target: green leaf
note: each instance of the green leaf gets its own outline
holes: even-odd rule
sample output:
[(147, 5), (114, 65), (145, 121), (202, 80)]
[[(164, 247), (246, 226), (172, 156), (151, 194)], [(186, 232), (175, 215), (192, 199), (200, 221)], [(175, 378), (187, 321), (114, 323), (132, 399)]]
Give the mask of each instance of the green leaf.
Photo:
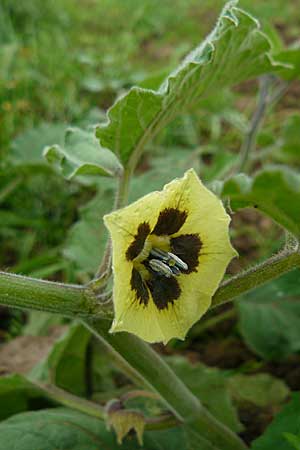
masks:
[(185, 436), (185, 437), (187, 444), (187, 450), (220, 450), (217, 448), (212, 444), (204, 438), (194, 431), (194, 430), (187, 426), (184, 426)]
[(300, 78), (300, 47), (299, 42), (297, 44), (282, 50), (274, 55), (277, 61), (284, 61), (284, 63), (290, 65), (291, 68), (285, 68), (281, 69), (278, 73), (279, 76), (288, 81), (291, 81)]
[(286, 439), (291, 445), (294, 449), (299, 450), (300, 450), (300, 432), (298, 436), (295, 435), (290, 433), (284, 433), (284, 436)]
[(300, 350), (300, 290), (299, 277), (300, 273), (297, 269), (241, 297), (237, 303), (239, 314), (239, 329), (247, 345), (257, 354), (266, 359), (277, 359), (286, 357), (290, 354)]
[(197, 152), (192, 153), (189, 151), (175, 148), (169, 153), (154, 157), (151, 160), (151, 168), (145, 172), (132, 178), (130, 192), (129, 200), (134, 201), (142, 196), (147, 194), (156, 190), (161, 190), (166, 183), (177, 177), (181, 177), (191, 166), (198, 170), (199, 164), (199, 157)]
[(80, 220), (73, 225), (68, 232), (67, 238), (64, 247), (64, 255), (69, 259), (74, 262), (78, 270), (86, 274), (94, 274), (100, 263), (108, 236), (106, 229), (104, 226), (102, 216), (112, 210), (114, 195), (113, 183), (111, 179), (103, 179), (96, 195), (93, 199), (79, 210)]
[(64, 319), (58, 315), (54, 315), (49, 313), (37, 311), (31, 311), (28, 315), (26, 324), (22, 329), (22, 335), (33, 336), (46, 336), (49, 332), (49, 328), (55, 326), (62, 325)]
[(150, 141), (161, 129), (175, 117), (188, 109), (197, 106), (200, 100), (213, 94), (226, 86), (235, 84), (243, 80), (255, 77), (263, 73), (271, 72), (283, 66), (273, 63), (270, 57), (270, 43), (266, 36), (259, 30), (258, 22), (251, 16), (235, 6), (236, 2), (232, 1), (225, 6), (214, 30), (197, 48), (192, 51), (161, 85), (157, 91), (135, 87), (116, 101), (109, 111), (107, 123), (99, 125), (96, 134), (102, 146), (111, 149), (125, 165), (136, 163), (146, 143)]
[(274, 419), (263, 435), (253, 442), (250, 450), (273, 450), (277, 449), (284, 450), (292, 450), (292, 447), (286, 434), (296, 435), (299, 439), (300, 431), (300, 404), (299, 393), (295, 393), (292, 399)]
[(226, 378), (222, 372), (217, 369), (207, 367), (199, 363), (192, 365), (184, 358), (179, 356), (167, 357), (168, 364), (172, 367), (175, 372), (189, 388), (199, 399), (204, 406), (219, 420), (234, 431), (238, 432), (242, 430), (242, 426), (238, 419), (237, 413), (231, 399), (227, 384)]
[(218, 178), (222, 179), (229, 171), (232, 168), (236, 165), (236, 156), (222, 148), (220, 148), (220, 144), (217, 146), (210, 146), (208, 153), (209, 155), (213, 156), (211, 164), (206, 166), (202, 167), (202, 171), (203, 175), (201, 176), (202, 180), (209, 182), (210, 181)]
[(27, 168), (33, 167), (32, 168), (50, 169), (43, 157), (43, 151), (44, 147), (54, 142), (58, 143), (60, 146), (63, 142), (66, 126), (65, 124), (59, 124), (43, 123), (35, 128), (27, 130), (18, 136), (13, 140), (11, 150), (9, 156), (9, 161), (12, 165)]
[(31, 379), (53, 384), (72, 393), (79, 395), (84, 395), (86, 390), (85, 379), (85, 353), (90, 337), (90, 333), (86, 328), (79, 324), (73, 324), (67, 331), (54, 345), (47, 358), (34, 368), (30, 375)]
[(300, 113), (295, 113), (288, 117), (284, 123), (282, 129), (282, 142), (280, 148), (280, 155), (283, 162), (299, 163), (300, 143), (299, 137), (300, 123)]
[(299, 450), (300, 450), (300, 434), (297, 436), (293, 434), (289, 433), (284, 433), (284, 436), (286, 439), (291, 445), (294, 449)]
[(71, 180), (74, 176), (85, 175), (118, 176), (122, 171), (122, 167), (115, 154), (106, 148), (101, 147), (93, 132), (84, 131), (78, 128), (70, 128), (66, 130), (64, 145), (52, 145), (44, 149), (44, 155), (48, 162), (53, 165), (60, 168), (64, 177)]
[(23, 376), (15, 374), (14, 375), (4, 376), (0, 377), (0, 421), (20, 412), (26, 411), (32, 403), (37, 407), (39, 406), (48, 406), (49, 402), (45, 399), (45, 395), (42, 390), (35, 386)]
[[(7, 443), (15, 450), (104, 450), (115, 450), (119, 448), (123, 450), (140, 450), (141, 448), (135, 437), (129, 437), (123, 442), (122, 447), (118, 446), (115, 435), (107, 430), (105, 424), (97, 419), (67, 408), (55, 408), (51, 409), (24, 413), (10, 418), (0, 424), (0, 450), (8, 450)], [(144, 436), (144, 449), (151, 450), (187, 450), (184, 440), (184, 436), (182, 430), (178, 428), (165, 431), (158, 431), (146, 432)]]
[(278, 223), (293, 234), (300, 237), (300, 211), (299, 207), (300, 201), (300, 174), (286, 167), (276, 167), (276, 166), (261, 170), (252, 178), (242, 173), (231, 178), (224, 183), (219, 185), (219, 194), (224, 198), (229, 198), (232, 210), (251, 206), (257, 208), (269, 216)]
[(229, 377), (228, 384), (231, 395), (237, 404), (251, 403), (260, 407), (274, 406), (279, 405), (285, 401), (289, 394), (289, 389), (283, 381), (268, 374), (259, 374), (251, 375), (237, 374)]

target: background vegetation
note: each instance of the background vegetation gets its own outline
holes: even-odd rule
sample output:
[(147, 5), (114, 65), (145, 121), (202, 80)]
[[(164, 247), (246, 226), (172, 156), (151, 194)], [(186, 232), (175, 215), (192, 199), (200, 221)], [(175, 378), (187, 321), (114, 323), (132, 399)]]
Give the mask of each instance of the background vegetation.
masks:
[[(111, 208), (114, 185), (113, 180), (79, 177), (67, 182), (42, 156), (43, 147), (63, 141), (65, 131), (70, 124), (87, 130), (104, 119), (105, 112), (118, 96), (133, 85), (157, 88), (164, 77), (212, 29), (224, 1), (168, 0), (163, 2), (155, 0), (83, 0), (76, 2), (69, 0), (32, 0), (28, 2), (1, 0), (0, 10), (0, 268), (6, 271), (59, 281), (84, 283), (90, 280), (99, 265), (106, 236), (100, 217)], [(299, 271), (293, 272), (246, 296), (243, 300), (208, 315), (191, 330), (185, 342), (172, 342), (165, 348), (157, 346), (174, 368), (213, 413), (249, 443), (260, 436), (288, 399), (300, 389), (300, 336)], [(49, 399), (12, 374), (33, 372), (35, 381), (50, 378), (52, 383), (74, 394), (104, 403), (112, 394), (120, 395), (130, 386), (129, 376), (121, 373), (118, 361), (112, 361), (80, 325), (69, 326), (67, 320), (41, 313), (26, 313), (0, 308), (0, 374), (5, 376), (0, 383), (0, 419), (5, 419), (16, 413), (52, 405)], [(216, 189), (214, 180), (224, 180), (234, 169), (258, 104), (259, 80), (252, 80), (218, 92), (203, 102), (198, 110), (182, 116), (162, 131), (148, 147), (132, 183), (131, 199), (156, 189), (193, 166), (208, 185)], [(269, 105), (246, 171), (250, 176), (266, 165), (283, 165), (297, 171), (300, 165), (300, 120), (299, 103), (300, 89), (299, 72), (279, 84), (281, 97)], [(285, 239), (283, 231), (267, 217), (250, 207), (233, 214), (232, 238), (241, 258), (232, 262), (227, 273), (232, 274), (271, 255), (281, 247)], [(272, 0), (268, 2), (241, 0), (240, 5), (259, 19), (278, 54), (287, 46), (296, 46), (300, 28), (300, 1)], [(300, 448), (296, 427), (284, 430), (287, 434), (283, 449)], [(157, 402), (151, 400), (142, 407), (151, 412), (159, 410)], [(258, 440), (253, 449), (274, 449)], [(296, 407), (290, 402), (291, 416)], [(300, 55), (293, 62), (299, 67)], [(59, 335), (63, 337), (52, 347)]]

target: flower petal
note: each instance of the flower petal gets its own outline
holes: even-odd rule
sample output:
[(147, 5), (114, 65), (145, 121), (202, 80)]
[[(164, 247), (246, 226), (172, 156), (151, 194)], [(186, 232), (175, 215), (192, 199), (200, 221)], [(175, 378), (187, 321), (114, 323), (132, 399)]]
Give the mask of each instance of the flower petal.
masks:
[[(105, 216), (105, 223), (109, 230), (113, 241), (114, 299), (115, 317), (111, 331), (127, 331), (135, 334), (149, 342), (167, 342), (174, 337), (183, 339), (191, 326), (206, 312), (210, 305), (212, 297), (224, 275), (228, 263), (237, 254), (230, 244), (228, 229), (230, 218), (226, 213), (221, 201), (202, 184), (192, 168), (181, 179), (177, 179), (166, 185), (162, 191), (149, 194), (126, 208)], [(144, 243), (150, 230), (151, 235), (149, 239), (155, 246), (160, 244), (160, 240), (167, 239), (169, 250), (183, 260), (189, 267), (187, 271), (182, 270), (180, 275), (169, 278), (159, 274), (145, 277), (133, 260), (143, 248)]]
[(115, 275), (115, 299), (120, 285), (120, 296), (123, 291), (124, 286), (128, 286), (132, 275), (132, 260), (142, 248), (144, 241), (147, 236), (147, 232), (153, 228), (157, 219), (157, 207), (159, 207), (161, 200), (161, 192), (154, 192), (147, 195), (135, 202), (125, 208), (117, 210), (109, 214), (104, 216), (104, 222), (110, 233), (113, 244), (113, 268)]
[(171, 235), (179, 231), (185, 222), (187, 217), (187, 212), (183, 210), (181, 211), (176, 208), (170, 208), (168, 207), (160, 211), (158, 219), (152, 233), (158, 236), (167, 235)]

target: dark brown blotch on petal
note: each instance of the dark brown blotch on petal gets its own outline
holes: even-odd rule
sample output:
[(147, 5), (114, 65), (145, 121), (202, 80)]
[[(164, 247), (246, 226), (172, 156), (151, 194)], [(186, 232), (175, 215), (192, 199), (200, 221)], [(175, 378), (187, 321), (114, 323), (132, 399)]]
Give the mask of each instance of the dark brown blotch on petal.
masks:
[(158, 236), (167, 235), (171, 235), (179, 231), (185, 222), (187, 217), (187, 212), (174, 208), (167, 208), (160, 212), (157, 222), (152, 232), (154, 234)]
[(181, 291), (179, 284), (176, 278), (173, 277), (167, 278), (163, 276), (153, 276), (151, 280), (147, 281), (148, 286), (152, 295), (153, 300), (156, 306), (159, 310), (168, 309), (169, 302), (171, 304), (180, 297)]
[(200, 237), (196, 234), (186, 234), (173, 238), (171, 238), (170, 243), (172, 251), (175, 254), (185, 262), (188, 266), (188, 270), (182, 272), (188, 274), (192, 272), (196, 272), (199, 262), (199, 256), (202, 245)]
[(139, 304), (147, 305), (149, 300), (149, 293), (147, 285), (144, 282), (140, 273), (134, 268), (133, 268), (130, 282), (132, 290), (134, 290), (136, 294), (136, 296), (139, 302)]
[(143, 249), (145, 241), (147, 237), (150, 233), (150, 225), (146, 222), (144, 222), (139, 225), (137, 233), (134, 237), (133, 241), (128, 248), (126, 252), (126, 256), (127, 260), (132, 260), (136, 258), (140, 253)]

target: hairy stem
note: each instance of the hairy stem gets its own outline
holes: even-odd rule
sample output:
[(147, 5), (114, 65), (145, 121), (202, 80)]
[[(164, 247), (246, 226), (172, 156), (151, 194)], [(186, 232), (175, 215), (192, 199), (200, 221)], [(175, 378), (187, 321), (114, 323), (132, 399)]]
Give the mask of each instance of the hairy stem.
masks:
[(198, 400), (155, 351), (148, 345), (136, 337), (127, 333), (123, 333), (109, 334), (110, 325), (108, 321), (88, 319), (83, 322), (105, 345), (109, 346), (123, 358), (125, 362), (133, 368), (139, 375), (143, 377), (147, 386), (152, 390), (158, 394), (167, 407), (174, 415), (176, 419), (186, 424), (191, 430), (209, 443), (212, 443), (217, 449), (224, 450), (242, 450), (246, 448), (242, 441), (226, 427), (216, 420), (201, 404)]
[[(95, 317), (110, 319), (112, 316), (112, 306), (110, 302), (100, 302), (90, 285), (86, 286), (71, 285), (41, 280), (3, 272), (0, 272), (0, 305), (24, 309), (37, 310), (60, 314), (65, 316), (78, 317)], [(231, 278), (223, 283), (216, 292), (212, 300), (212, 308), (232, 300), (238, 296), (251, 290), (297, 267), (300, 267), (300, 254), (298, 249), (295, 249), (295, 242), (293, 239), (293, 251), (289, 247), (282, 252), (258, 265), (244, 271)]]
[[(95, 276), (95, 280), (91, 281), (91, 286), (93, 286), (95, 290), (101, 289), (104, 283), (109, 277), (111, 273), (111, 256), (112, 250), (111, 239), (109, 238), (107, 243), (101, 263), (99, 267)], [(130, 179), (131, 173), (129, 170), (124, 170), (124, 171), (118, 180), (118, 185), (113, 210), (118, 209), (126, 205), (128, 200), (129, 186)]]
[(98, 315), (102, 317), (111, 317), (111, 307), (100, 303), (90, 289), (81, 286), (73, 285), (69, 285), (41, 280), (8, 273), (0, 272), (0, 304), (6, 306), (24, 309), (44, 311), (74, 317), (84, 317)]
[(43, 390), (48, 397), (52, 400), (60, 404), (100, 419), (104, 419), (105, 415), (104, 410), (101, 406), (95, 403), (76, 396), (65, 391), (53, 385), (47, 385), (42, 383), (34, 382), (37, 387)]
[(296, 251), (292, 252), (284, 251), (282, 253), (270, 258), (262, 263), (248, 269), (234, 276), (222, 284), (213, 296), (211, 309), (232, 300), (242, 294), (254, 289), (259, 286), (273, 279), (277, 278), (281, 275), (294, 269), (300, 266), (300, 253)]

